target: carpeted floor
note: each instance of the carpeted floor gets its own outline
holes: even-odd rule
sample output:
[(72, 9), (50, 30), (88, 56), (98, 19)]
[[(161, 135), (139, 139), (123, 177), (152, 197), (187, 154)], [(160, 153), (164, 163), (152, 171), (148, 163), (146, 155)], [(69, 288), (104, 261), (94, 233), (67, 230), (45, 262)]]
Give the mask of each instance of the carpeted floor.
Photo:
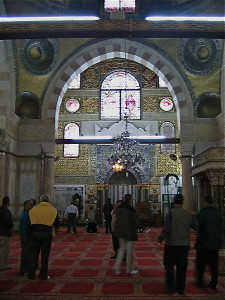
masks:
[[(173, 299), (183, 299), (183, 297), (176, 295), (171, 296), (165, 293), (164, 275), (164, 271), (162, 259), (163, 255), (163, 247), (158, 249), (157, 242), (157, 238), (159, 229), (153, 227), (149, 234), (140, 233), (138, 242), (135, 245), (135, 268), (139, 270), (138, 275), (129, 275), (125, 273), (125, 262), (123, 262), (121, 274), (116, 276), (112, 270), (114, 260), (109, 260), (113, 253), (111, 241), (111, 234), (104, 234), (104, 228), (100, 228), (98, 233), (94, 233), (86, 234), (84, 227), (78, 227), (78, 234), (67, 234), (66, 230), (63, 226), (53, 241), (49, 266), (49, 275), (51, 279), (47, 281), (40, 281), (37, 273), (37, 279), (30, 281), (26, 277), (18, 276), (20, 257), (20, 246), (19, 237), (16, 232), (11, 239), (10, 248), (10, 265), (12, 269), (0, 272), (0, 300), (102, 300), (107, 299), (116, 300), (147, 300), (156, 299), (160, 300)], [(193, 232), (192, 239), (192, 246), (189, 255), (189, 260), (185, 299), (218, 300), (225, 300), (225, 276), (220, 275), (218, 289), (214, 291), (208, 288), (204, 289), (200, 289), (195, 286), (194, 269), (195, 250), (193, 248), (193, 243), (195, 236)], [(210, 276), (206, 274), (206, 280)]]

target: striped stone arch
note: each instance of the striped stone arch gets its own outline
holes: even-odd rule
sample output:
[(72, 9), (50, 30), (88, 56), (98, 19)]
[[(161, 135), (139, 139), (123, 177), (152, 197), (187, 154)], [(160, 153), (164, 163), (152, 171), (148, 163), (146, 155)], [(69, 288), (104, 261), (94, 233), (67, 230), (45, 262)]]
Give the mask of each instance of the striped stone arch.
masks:
[(51, 83), (46, 94), (46, 98), (44, 102), (42, 117), (54, 120), (56, 133), (57, 131), (59, 108), (64, 95), (73, 79), (79, 74), (94, 64), (98, 63), (105, 60), (115, 58), (126, 58), (142, 64), (153, 71), (165, 81), (176, 105), (178, 121), (178, 128), (180, 128), (180, 123), (182, 119), (189, 120), (193, 118), (193, 109), (191, 97), (187, 85), (179, 72), (173, 64), (150, 46), (139, 42), (127, 39), (122, 39), (118, 38), (99, 41), (90, 45), (74, 54), (58, 71)]

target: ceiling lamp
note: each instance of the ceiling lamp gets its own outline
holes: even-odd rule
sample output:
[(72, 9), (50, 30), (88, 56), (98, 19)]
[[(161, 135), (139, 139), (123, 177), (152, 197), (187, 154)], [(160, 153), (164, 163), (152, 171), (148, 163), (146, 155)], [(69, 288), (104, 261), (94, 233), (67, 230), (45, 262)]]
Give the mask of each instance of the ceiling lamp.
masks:
[(118, 172), (136, 165), (140, 165), (144, 162), (144, 158), (143, 157), (138, 151), (139, 151), (138, 147), (139, 143), (137, 139), (131, 137), (131, 135), (128, 131), (127, 129), (128, 125), (128, 116), (124, 116), (126, 122), (125, 127), (125, 131), (119, 136), (114, 139), (114, 141), (113, 148), (114, 148), (113, 152), (109, 158), (107, 160), (109, 165), (111, 165), (114, 170)]

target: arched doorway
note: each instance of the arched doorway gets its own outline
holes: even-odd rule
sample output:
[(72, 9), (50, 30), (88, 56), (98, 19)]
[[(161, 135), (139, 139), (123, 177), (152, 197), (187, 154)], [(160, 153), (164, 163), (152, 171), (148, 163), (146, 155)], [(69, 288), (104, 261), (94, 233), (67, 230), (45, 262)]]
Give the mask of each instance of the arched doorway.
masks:
[(133, 202), (134, 206), (137, 201), (137, 180), (135, 176), (128, 170), (124, 170), (122, 171), (113, 173), (109, 179), (108, 182), (109, 188), (108, 190), (109, 198), (111, 198), (112, 203), (116, 203), (117, 200), (119, 200), (123, 199), (124, 195), (128, 193), (132, 194)]

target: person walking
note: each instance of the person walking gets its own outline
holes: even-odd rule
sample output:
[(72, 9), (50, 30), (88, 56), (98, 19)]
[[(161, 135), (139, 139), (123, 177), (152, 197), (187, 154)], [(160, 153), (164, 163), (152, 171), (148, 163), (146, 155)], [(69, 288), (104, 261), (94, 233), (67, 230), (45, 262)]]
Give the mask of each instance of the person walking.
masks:
[(21, 275), (25, 275), (27, 273), (28, 269), (29, 246), (31, 231), (31, 226), (29, 214), (30, 209), (32, 209), (34, 205), (32, 201), (30, 200), (26, 200), (23, 204), (24, 209), (20, 215), (20, 223), (19, 228), (21, 247), (21, 253), (20, 270), (19, 274)]
[(216, 289), (218, 281), (218, 264), (219, 250), (222, 245), (222, 241), (224, 233), (224, 227), (222, 215), (219, 210), (213, 207), (213, 200), (211, 196), (206, 196), (203, 203), (203, 207), (200, 212), (197, 216), (199, 227), (197, 232), (197, 236), (195, 244), (196, 252), (196, 264), (197, 286), (204, 289), (205, 285), (204, 278), (204, 273), (206, 265), (209, 265), (210, 270), (211, 274), (211, 279), (208, 285), (211, 289)]
[[(188, 211), (182, 208), (183, 202), (183, 198), (182, 194), (177, 194), (174, 198), (174, 208), (169, 211), (166, 216), (162, 231), (157, 241), (161, 244), (163, 240), (166, 240), (165, 244), (164, 253), (164, 257), (163, 261), (165, 268), (166, 274), (166, 278), (168, 293), (172, 294), (177, 292), (178, 294), (183, 295), (185, 290), (186, 280), (186, 275), (188, 260), (188, 256), (190, 241), (190, 230), (192, 227), (195, 231), (197, 229), (197, 225), (196, 216), (192, 216)], [(174, 266), (176, 266), (176, 274), (175, 276)]]
[(109, 197), (104, 205), (103, 210), (105, 221), (106, 234), (107, 233), (109, 232), (112, 233), (111, 223), (112, 221), (112, 217), (111, 213), (113, 209), (113, 205), (111, 204), (111, 200)]
[(35, 274), (38, 263), (38, 258), (41, 251), (41, 260), (40, 279), (45, 280), (49, 279), (48, 272), (48, 263), (52, 240), (53, 232), (53, 227), (58, 228), (59, 226), (59, 220), (57, 210), (49, 203), (50, 199), (49, 195), (45, 194), (40, 196), (40, 203), (32, 208), (29, 212), (31, 227), (30, 250), (28, 270), (28, 278), (32, 280), (35, 278)]
[(124, 203), (120, 205), (117, 209), (116, 213), (116, 217), (114, 229), (114, 235), (118, 238), (119, 242), (119, 249), (118, 249), (115, 263), (113, 267), (115, 274), (118, 275), (120, 274), (120, 266), (123, 259), (126, 253), (126, 273), (131, 274), (136, 274), (139, 272), (133, 269), (134, 249), (134, 242), (138, 240), (138, 220), (135, 212), (133, 206), (131, 206), (131, 201), (132, 197), (131, 194), (126, 194), (124, 197)]
[(117, 200), (115, 205), (111, 213), (112, 215), (112, 220), (111, 224), (112, 232), (112, 242), (114, 251), (114, 255), (110, 258), (112, 259), (116, 259), (117, 254), (119, 247), (119, 241), (117, 237), (115, 236), (114, 231), (115, 224), (116, 218), (116, 212), (118, 208), (123, 202), (122, 200)]
[(72, 203), (66, 208), (65, 213), (67, 216), (68, 222), (67, 229), (67, 233), (70, 233), (71, 229), (72, 226), (73, 229), (73, 233), (76, 233), (77, 232), (76, 227), (76, 221), (78, 214), (78, 209), (75, 205), (74, 202), (70, 202)]
[(14, 224), (13, 223), (12, 215), (9, 209), (8, 208), (10, 204), (10, 199), (8, 196), (4, 196), (2, 200), (2, 204), (0, 208), (0, 270), (10, 269), (9, 265), (8, 267), (9, 253), (9, 237), (10, 237), (12, 233), (11, 232), (12, 229)]

